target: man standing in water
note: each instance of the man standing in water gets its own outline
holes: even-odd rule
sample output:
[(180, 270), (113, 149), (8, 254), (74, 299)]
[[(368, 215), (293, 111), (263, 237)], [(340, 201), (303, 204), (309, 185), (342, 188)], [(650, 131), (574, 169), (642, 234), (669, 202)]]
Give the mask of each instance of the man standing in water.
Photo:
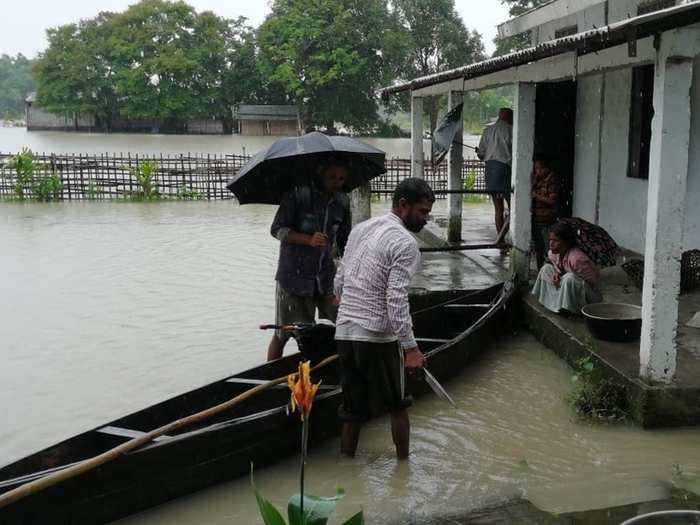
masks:
[(391, 429), (398, 459), (406, 459), (409, 453), (410, 424), (406, 409), (411, 403), (404, 393), (404, 367), (413, 372), (424, 365), (425, 359), (418, 347), (413, 332), (408, 297), (408, 289), (412, 278), (419, 268), (420, 258), (417, 242), (410, 232), (419, 232), (425, 225), (435, 199), (433, 191), (423, 179), (409, 178), (402, 181), (394, 191), (392, 209), (388, 214), (359, 223), (351, 232), (344, 257), (335, 279), (335, 293), (340, 303), (336, 328), (336, 337), (340, 363), (343, 400), (339, 413), (343, 423), (341, 438), (341, 453), (351, 457), (355, 455), (362, 423), (370, 416), (373, 401), (380, 401), (391, 415)]
[[(318, 309), (319, 317), (335, 321), (337, 310), (333, 295), (333, 283), (335, 268), (332, 253), (333, 243), (337, 244), (339, 254), (343, 253), (351, 227), (351, 220), (349, 199), (342, 189), (348, 174), (346, 165), (339, 159), (332, 159), (320, 168), (318, 176), (311, 185), (298, 187), (283, 197), (271, 227), (271, 234), (281, 242), (276, 279), (276, 324), (313, 323)], [(280, 358), (291, 334), (277, 329), (270, 342), (267, 354), (268, 361)]]
[(505, 210), (504, 201), (510, 207), (512, 151), (512, 135), (513, 113), (511, 108), (500, 108), (497, 121), (484, 129), (479, 145), (476, 151), (478, 157), (485, 162), (485, 174), (486, 190), (490, 193), (494, 205), (496, 230), (500, 235), (505, 223)]

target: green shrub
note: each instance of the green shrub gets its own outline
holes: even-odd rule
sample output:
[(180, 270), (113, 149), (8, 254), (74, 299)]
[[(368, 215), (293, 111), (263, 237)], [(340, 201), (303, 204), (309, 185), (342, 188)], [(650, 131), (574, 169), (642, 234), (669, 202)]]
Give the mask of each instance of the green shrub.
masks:
[(34, 198), (40, 201), (46, 201), (59, 200), (61, 196), (61, 192), (63, 187), (60, 178), (56, 175), (49, 176), (45, 176), (35, 179), (32, 183), (32, 192)]
[(131, 170), (131, 174), (135, 177), (141, 189), (137, 194), (132, 196), (138, 199), (145, 199), (147, 200), (158, 199), (160, 196), (154, 186), (154, 179), (158, 167), (156, 162), (147, 160), (140, 163), (136, 168)]
[(574, 374), (571, 379), (573, 387), (567, 396), (567, 400), (577, 415), (583, 418), (605, 421), (623, 421), (628, 417), (629, 409), (625, 386), (601, 375), (590, 356), (586, 356), (577, 360), (574, 367)]

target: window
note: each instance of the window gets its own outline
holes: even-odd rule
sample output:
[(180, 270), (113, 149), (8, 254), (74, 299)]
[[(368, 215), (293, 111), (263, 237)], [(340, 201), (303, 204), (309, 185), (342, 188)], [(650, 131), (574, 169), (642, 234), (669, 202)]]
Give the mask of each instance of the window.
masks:
[(637, 8), (637, 16), (646, 14), (677, 5), (676, 4), (676, 0), (651, 0), (640, 3)]
[(576, 34), (578, 32), (578, 28), (576, 24), (569, 26), (568, 26), (555, 31), (555, 39), (557, 39), (568, 36)]
[(632, 79), (630, 114), (628, 177), (644, 179), (648, 179), (651, 132), (651, 125), (654, 112), (653, 107), (654, 65), (647, 65), (633, 68)]

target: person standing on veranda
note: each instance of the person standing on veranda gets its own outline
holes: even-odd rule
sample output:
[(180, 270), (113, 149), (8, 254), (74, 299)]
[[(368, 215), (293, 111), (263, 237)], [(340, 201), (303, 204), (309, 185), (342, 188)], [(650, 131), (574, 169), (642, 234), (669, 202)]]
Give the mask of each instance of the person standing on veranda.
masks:
[(419, 232), (425, 225), (435, 199), (433, 191), (423, 179), (409, 178), (402, 181), (394, 192), (391, 212), (356, 225), (351, 232), (343, 259), (336, 275), (334, 288), (339, 307), (336, 329), (336, 338), (340, 364), (343, 402), (338, 413), (343, 421), (341, 437), (341, 453), (351, 457), (355, 455), (362, 425), (368, 418), (378, 402), (390, 413), (392, 435), (398, 459), (406, 459), (409, 453), (410, 424), (406, 409), (411, 403), (404, 393), (405, 369), (411, 372), (425, 365), (425, 359), (417, 344), (413, 333), (408, 296), (409, 285), (420, 264), (420, 255), (417, 243), (411, 232)]
[(513, 113), (511, 108), (500, 108), (498, 116), (498, 120), (484, 129), (476, 152), (478, 157), (485, 162), (485, 177), (486, 189), (490, 194), (494, 206), (496, 231), (500, 234), (505, 224), (505, 206), (510, 207), (511, 181), (512, 147), (512, 135)]

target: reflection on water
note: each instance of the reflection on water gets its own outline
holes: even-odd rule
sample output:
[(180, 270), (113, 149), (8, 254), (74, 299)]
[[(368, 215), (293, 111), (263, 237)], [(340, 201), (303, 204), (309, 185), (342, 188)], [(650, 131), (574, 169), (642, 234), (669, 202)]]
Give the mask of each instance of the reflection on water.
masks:
[[(563, 397), (570, 385), (570, 371), (560, 360), (525, 333), (499, 341), (477, 362), (444, 386), (457, 403), (456, 410), (432, 397), (421, 398), (411, 410), (412, 454), (408, 462), (396, 462), (386, 419), (372, 421), (362, 433), (358, 455), (354, 460), (340, 458), (335, 440), (312, 452), (307, 465), (307, 489), (317, 495), (332, 495), (338, 485), (348, 492), (339, 507), (339, 514), (345, 518), (363, 507), (370, 523), (403, 523), (424, 517), (456, 515), (515, 497), (525, 497), (547, 511), (556, 512), (589, 509), (666, 497), (676, 463), (686, 471), (700, 474), (700, 429), (645, 431), (629, 426), (590, 425), (573, 420)], [(260, 523), (249, 482), (242, 478), (121, 521), (124, 525), (169, 524)], [(285, 508), (287, 497), (298, 490), (297, 457), (256, 473), (256, 485), (281, 508)]]

